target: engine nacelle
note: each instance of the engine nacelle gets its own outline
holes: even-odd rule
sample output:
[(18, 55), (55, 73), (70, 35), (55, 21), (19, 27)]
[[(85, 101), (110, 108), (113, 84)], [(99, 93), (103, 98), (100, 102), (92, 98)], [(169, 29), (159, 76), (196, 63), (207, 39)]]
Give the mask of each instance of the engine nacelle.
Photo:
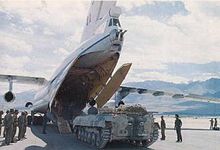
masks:
[(5, 93), (4, 98), (6, 102), (10, 102), (14, 101), (15, 97), (14, 93), (13, 93), (10, 91), (9, 91)]
[(27, 102), (25, 105), (26, 109), (27, 108), (34, 105), (33, 104), (32, 102)]

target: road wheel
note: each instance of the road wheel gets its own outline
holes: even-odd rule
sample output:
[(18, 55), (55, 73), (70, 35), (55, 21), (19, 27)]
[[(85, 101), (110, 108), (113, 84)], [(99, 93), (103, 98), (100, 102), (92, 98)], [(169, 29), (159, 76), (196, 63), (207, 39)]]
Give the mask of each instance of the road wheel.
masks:
[(82, 128), (82, 132), (81, 141), (84, 141), (85, 133), (85, 132)]
[(99, 131), (96, 135), (96, 147), (99, 148), (101, 144), (101, 135)]
[(89, 143), (90, 145), (91, 141), (91, 134), (92, 133), (88, 132), (87, 137), (87, 143)]
[(96, 145), (96, 137), (95, 133), (92, 133), (91, 136), (91, 145), (94, 146)]
[(143, 148), (144, 147), (148, 147), (148, 143), (147, 140), (143, 140), (142, 143)]
[(77, 134), (77, 139), (80, 140), (80, 136), (81, 132), (80, 129), (78, 129)]
[(83, 138), (84, 136), (83, 141), (86, 142), (87, 142), (88, 132), (86, 131), (84, 131), (84, 135)]

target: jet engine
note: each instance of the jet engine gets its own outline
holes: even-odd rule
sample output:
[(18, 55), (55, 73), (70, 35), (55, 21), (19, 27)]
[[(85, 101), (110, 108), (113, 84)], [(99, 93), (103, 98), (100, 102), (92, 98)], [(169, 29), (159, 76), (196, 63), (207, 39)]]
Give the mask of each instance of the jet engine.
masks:
[(5, 93), (4, 98), (6, 102), (12, 102), (15, 98), (14, 92), (13, 94), (11, 91), (9, 91)]
[(26, 109), (27, 108), (34, 105), (33, 104), (32, 102), (27, 102), (25, 105)]

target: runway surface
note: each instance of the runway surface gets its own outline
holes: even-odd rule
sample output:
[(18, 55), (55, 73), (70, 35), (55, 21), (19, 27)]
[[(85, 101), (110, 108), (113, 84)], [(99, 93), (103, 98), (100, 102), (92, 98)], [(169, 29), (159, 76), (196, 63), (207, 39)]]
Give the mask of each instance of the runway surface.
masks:
[[(47, 129), (47, 134), (42, 134), (42, 126), (34, 126), (27, 129), (26, 139), (19, 141), (8, 146), (0, 146), (0, 150), (65, 150), (91, 150), (96, 149), (84, 143), (80, 142), (75, 139), (73, 135), (69, 134), (70, 135), (63, 135), (59, 134), (55, 126), (50, 125)], [(158, 141), (148, 148), (148, 150), (205, 150), (220, 150), (220, 131), (198, 130), (182, 130), (183, 138), (183, 143), (176, 143), (176, 134), (174, 130), (166, 130), (166, 141), (162, 141), (158, 140)], [(106, 150), (115, 150), (120, 149), (133, 150), (138, 148), (127, 144), (119, 143), (114, 143), (107, 146)], [(4, 139), (0, 136), (0, 143), (1, 145)]]

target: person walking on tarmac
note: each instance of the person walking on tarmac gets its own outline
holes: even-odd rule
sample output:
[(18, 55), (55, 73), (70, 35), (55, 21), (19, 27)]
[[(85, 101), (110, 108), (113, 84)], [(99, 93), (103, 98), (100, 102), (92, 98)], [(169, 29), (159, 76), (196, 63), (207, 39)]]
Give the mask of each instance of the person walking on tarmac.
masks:
[(182, 137), (181, 132), (182, 122), (179, 118), (179, 115), (177, 114), (175, 114), (176, 119), (175, 122), (175, 127), (174, 127), (176, 131), (177, 135), (177, 141), (175, 142), (182, 142)]
[(161, 137), (162, 135), (161, 140), (165, 140), (165, 136), (166, 138), (165, 134), (166, 124), (163, 116), (161, 116)]
[(5, 115), (4, 119), (5, 133), (5, 144), (8, 145), (10, 144), (11, 140), (13, 125), (13, 116), (12, 118), (13, 109), (11, 109), (9, 113)]
[(17, 129), (18, 123), (18, 119), (17, 114), (18, 116), (18, 110), (15, 110), (12, 117), (13, 117), (14, 122), (13, 123), (12, 137), (11, 142), (12, 143), (16, 142), (15, 137), (15, 136)]
[(94, 99), (89, 102), (90, 108), (88, 110), (88, 114), (94, 114), (94, 115), (98, 114), (98, 109), (95, 107), (93, 106), (97, 103), (96, 102)]
[(1, 137), (2, 127), (2, 122), (3, 124), (2, 119), (2, 115), (5, 113), (2, 111), (0, 111), (0, 135)]

